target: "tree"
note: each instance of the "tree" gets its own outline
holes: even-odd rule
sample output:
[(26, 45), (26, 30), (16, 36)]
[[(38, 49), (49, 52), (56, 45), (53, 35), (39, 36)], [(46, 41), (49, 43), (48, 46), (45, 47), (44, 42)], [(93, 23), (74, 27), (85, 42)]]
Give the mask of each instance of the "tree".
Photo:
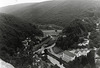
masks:
[[(59, 37), (56, 43), (56, 46), (61, 47), (61, 48), (67, 50), (65, 49), (77, 47), (78, 42), (79, 44), (80, 38), (80, 37), (84, 37), (83, 38), (87, 36), (89, 31), (92, 31), (93, 29), (91, 25), (88, 24), (90, 23), (85, 22), (80, 19), (76, 19), (74, 20), (68, 25), (64, 28), (62, 32), (64, 36), (65, 34), (66, 36), (67, 37), (60, 36), (62, 37)], [(75, 46), (73, 46), (74, 44)], [(75, 45), (75, 44), (76, 44), (77, 45)]]
[(92, 50), (87, 54), (88, 61), (91, 66), (91, 68), (95, 68), (95, 52), (96, 51)]

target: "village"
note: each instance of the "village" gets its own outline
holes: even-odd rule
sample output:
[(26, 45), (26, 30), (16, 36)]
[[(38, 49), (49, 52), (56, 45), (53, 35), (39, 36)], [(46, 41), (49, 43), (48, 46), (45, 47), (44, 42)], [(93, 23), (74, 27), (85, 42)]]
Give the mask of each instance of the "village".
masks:
[(0, 3), (0, 68), (100, 68), (100, 4), (99, 6), (100, 2), (99, 0), (12, 0), (6, 1), (8, 0), (1, 0)]
[[(60, 34), (62, 30), (46, 30), (48, 31), (44, 30), (43, 33), (44, 33), (44, 37), (47, 37), (44, 41), (36, 45), (36, 47), (39, 46), (39, 49), (36, 50), (34, 46), (33, 48), (33, 52), (35, 55), (34, 54), (33, 58), (37, 58), (40, 57), (36, 54), (43, 54), (40, 56), (46, 57), (44, 59), (46, 62), (46, 58), (47, 60), (48, 58), (50, 63), (51, 61), (51, 65), (49, 62), (49, 66), (48, 68), (50, 68), (53, 64), (53, 66), (56, 65), (60, 68), (66, 68), (64, 64), (65, 63), (67, 63), (71, 61), (75, 60), (75, 57), (79, 57), (83, 55), (86, 56), (87, 56), (88, 53), (92, 50), (96, 51), (95, 52), (95, 62), (98, 62), (99, 61), (98, 57), (99, 59), (99, 55), (96, 53), (98, 49), (97, 48), (89, 49), (87, 47), (89, 47), (87, 45), (89, 44), (89, 40), (88, 39), (84, 39), (84, 42), (83, 43), (79, 43), (78, 46), (87, 46), (85, 47), (87, 48), (80, 48), (82, 49), (78, 48), (80, 49), (67, 50), (63, 51), (63, 50), (55, 46), (55, 42), (57, 39), (59, 35), (59, 32)], [(26, 43), (24, 44), (27, 50), (28, 43), (31, 42), (31, 40), (30, 39), (26, 39), (24, 42), (26, 41)], [(33, 62), (33, 66), (34, 65), (40, 62), (42, 59), (39, 59), (35, 62), (38, 62), (36, 63)], [(90, 33), (88, 33), (87, 37), (89, 38)], [(41, 68), (42, 66), (41, 65), (37, 68)], [(63, 37), (65, 37), (64, 35)], [(39, 38), (38, 36), (37, 38)], [(28, 40), (29, 42), (27, 42)]]

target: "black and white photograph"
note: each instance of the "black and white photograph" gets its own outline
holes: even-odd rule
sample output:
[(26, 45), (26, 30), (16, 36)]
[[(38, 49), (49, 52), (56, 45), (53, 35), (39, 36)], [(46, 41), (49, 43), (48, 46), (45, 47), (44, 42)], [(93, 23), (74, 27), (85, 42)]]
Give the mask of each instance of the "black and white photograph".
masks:
[(0, 0), (0, 68), (100, 68), (100, 0)]

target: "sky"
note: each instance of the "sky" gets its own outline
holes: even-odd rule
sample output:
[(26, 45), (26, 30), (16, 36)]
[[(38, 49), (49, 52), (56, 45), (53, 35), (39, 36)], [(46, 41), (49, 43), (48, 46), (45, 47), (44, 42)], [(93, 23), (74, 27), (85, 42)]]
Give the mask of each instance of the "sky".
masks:
[[(34, 2), (38, 2), (49, 1), (47, 0), (0, 0), (0, 7), (2, 7), (15, 4), (24, 3)], [(94, 0), (96, 1), (100, 1), (100, 0)]]
[(15, 4), (24, 3), (35, 2), (39, 2), (48, 1), (46, 0), (0, 0), (0, 7), (2, 7)]

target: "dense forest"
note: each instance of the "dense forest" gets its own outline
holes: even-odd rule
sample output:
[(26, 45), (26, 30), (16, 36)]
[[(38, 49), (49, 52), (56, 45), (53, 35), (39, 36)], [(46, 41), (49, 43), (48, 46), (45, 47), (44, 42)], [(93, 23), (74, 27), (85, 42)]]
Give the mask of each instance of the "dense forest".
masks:
[(67, 25), (73, 20), (77, 18), (88, 17), (92, 16), (94, 14), (99, 16), (100, 15), (99, 10), (100, 7), (99, 6), (97, 3), (98, 3), (98, 1), (92, 0), (85, 0), (87, 1), (83, 0), (51, 0), (53, 1), (48, 1), (40, 3), (28, 3), (27, 5), (27, 3), (20, 5), (22, 4), (12, 5), (14, 6), (9, 6), (1, 8), (0, 12), (1, 12), (14, 15), (20, 17), (22, 19), (27, 20), (31, 23), (40, 24), (54, 24), (59, 26), (63, 26), (65, 27)]
[(89, 32), (93, 33), (90, 35), (90, 39), (93, 41), (94, 38), (98, 38), (99, 37), (94, 37), (93, 39), (94, 34), (95, 36), (99, 36), (99, 35), (96, 30), (96, 23), (92, 21), (93, 22), (89, 22), (89, 19), (86, 20), (85, 18), (86, 21), (82, 21), (82, 19), (76, 19), (74, 20), (68, 25), (63, 29), (62, 34), (63, 35), (67, 36), (66, 37), (60, 36), (57, 41), (56, 44), (59, 48), (60, 45), (62, 45), (61, 48), (65, 50), (71, 48), (77, 48), (78, 44), (78, 43), (82, 43), (84, 40), (84, 38), (87, 38), (88, 32)]
[[(12, 64), (17, 68), (16, 65), (17, 64), (19, 63), (20, 65), (23, 60), (27, 61), (25, 60), (25, 56), (22, 56), (23, 53), (21, 53), (25, 51), (23, 51), (24, 47), (24, 46), (22, 42), (23, 41), (28, 37), (31, 37), (31, 35), (33, 39), (34, 37), (34, 40), (32, 41), (36, 42), (35, 39), (35, 35), (36, 36), (42, 37), (43, 35), (42, 31), (38, 29), (35, 25), (30, 24), (26, 21), (21, 20), (21, 19), (14, 16), (2, 13), (0, 13), (0, 58), (7, 62), (8, 62)], [(20, 58), (18, 60), (17, 53), (20, 52), (21, 54)], [(21, 58), (24, 57), (23, 59)], [(17, 56), (17, 60), (16, 58)], [(28, 57), (27, 59), (29, 59)]]

